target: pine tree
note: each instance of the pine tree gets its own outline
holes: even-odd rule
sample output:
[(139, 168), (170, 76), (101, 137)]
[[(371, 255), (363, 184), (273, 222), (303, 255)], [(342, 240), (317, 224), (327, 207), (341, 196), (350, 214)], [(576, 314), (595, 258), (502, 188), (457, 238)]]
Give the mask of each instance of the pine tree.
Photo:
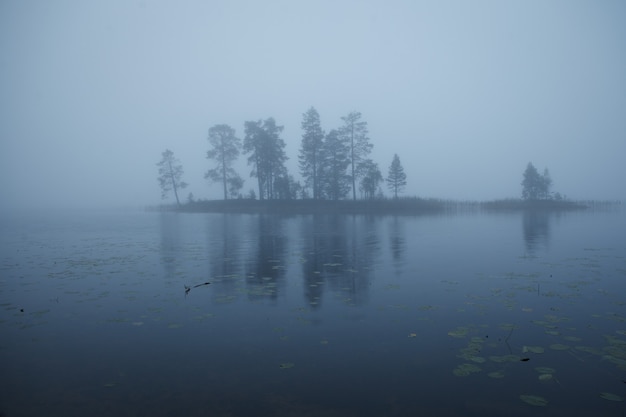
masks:
[(397, 154), (394, 155), (392, 162), (389, 168), (388, 175), (387, 179), (386, 179), (388, 187), (394, 194), (394, 198), (398, 198), (398, 193), (403, 191), (403, 190), (406, 185), (406, 174), (405, 174), (399, 158)]
[(312, 106), (307, 112), (303, 114), (302, 127), (304, 133), (302, 137), (301, 147), (299, 157), (299, 164), (301, 173), (306, 182), (312, 189), (313, 199), (319, 199), (321, 192), (321, 183), (320, 178), (322, 162), (322, 150), (324, 137), (324, 133), (321, 127), (319, 114)]
[(345, 117), (341, 117), (344, 122), (344, 126), (340, 128), (339, 132), (342, 139), (348, 143), (349, 149), (350, 172), (352, 185), (353, 196), (353, 200), (356, 200), (356, 183), (359, 176), (357, 169), (360, 163), (364, 162), (372, 149), (373, 145), (369, 143), (367, 124), (365, 121), (360, 121), (361, 117), (361, 113), (357, 112), (352, 112)]
[(207, 153), (207, 158), (215, 160), (217, 166), (207, 171), (205, 178), (210, 179), (215, 182), (222, 182), (223, 188), (224, 200), (228, 199), (228, 195), (236, 195), (243, 185), (243, 181), (232, 167), (232, 163), (236, 160), (240, 152), (241, 144), (241, 140), (235, 136), (235, 129), (225, 124), (221, 124), (210, 127), (208, 138), (211, 148)]
[(174, 154), (171, 150), (167, 149), (162, 154), (162, 160), (156, 164), (159, 168), (159, 174), (158, 181), (162, 191), (162, 199), (166, 198), (169, 191), (173, 191), (176, 199), (177, 205), (180, 206), (178, 191), (179, 189), (183, 189), (188, 185), (181, 180), (183, 173), (183, 168), (179, 161), (174, 156)]

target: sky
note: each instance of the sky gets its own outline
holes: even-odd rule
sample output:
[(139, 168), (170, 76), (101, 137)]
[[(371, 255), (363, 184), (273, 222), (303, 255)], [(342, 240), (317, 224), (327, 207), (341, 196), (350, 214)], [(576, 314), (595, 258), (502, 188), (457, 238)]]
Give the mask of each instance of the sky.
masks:
[[(0, 9), (0, 207), (137, 207), (162, 203), (156, 165), (165, 149), (171, 149), (185, 168), (184, 178), (195, 198), (222, 198), (220, 186), (203, 179), (212, 162), (206, 158), (208, 129), (215, 124), (230, 124), (242, 139), (244, 121), (273, 117), (284, 129), (289, 172), (299, 180), (297, 158), (302, 138), (301, 117), (312, 105), (318, 111), (325, 131), (341, 126), (341, 117), (357, 110), (368, 124), (373, 151), (371, 155), (385, 177), (394, 154), (398, 154), (407, 176), (406, 196), (463, 200), (486, 200), (521, 196), (522, 173), (530, 161), (541, 171), (547, 167), (553, 179), (553, 190), (573, 199), (626, 199), (626, 2), (619, 0), (402, 1), (398, 0), (258, 1), (4, 0)], [(235, 166), (245, 180), (244, 193), (257, 186), (243, 155)]]

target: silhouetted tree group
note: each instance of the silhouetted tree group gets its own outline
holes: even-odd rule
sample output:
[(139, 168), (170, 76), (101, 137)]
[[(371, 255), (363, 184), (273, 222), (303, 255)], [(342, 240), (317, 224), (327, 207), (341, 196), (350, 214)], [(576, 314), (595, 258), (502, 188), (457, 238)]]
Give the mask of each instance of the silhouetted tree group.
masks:
[[(241, 153), (247, 155), (247, 162), (251, 167), (250, 176), (257, 179), (258, 198), (262, 200), (307, 198), (329, 200), (346, 199), (351, 191), (353, 201), (357, 199), (357, 184), (363, 198), (373, 198), (383, 194), (379, 186), (384, 180), (378, 165), (369, 156), (373, 148), (369, 138), (367, 123), (359, 112), (352, 112), (341, 118), (343, 125), (326, 133), (322, 128), (319, 113), (312, 107), (304, 113), (301, 125), (303, 132), (298, 158), (300, 172), (304, 185), (295, 180), (288, 172), (285, 164), (288, 159), (285, 152), (285, 143), (281, 136), (283, 129), (273, 118), (244, 122), (244, 137), (243, 141), (236, 136), (235, 129), (225, 124), (217, 124), (209, 129), (208, 139), (210, 147), (206, 156), (214, 165), (205, 173), (205, 178), (222, 185), (224, 199), (240, 197), (244, 181), (232, 166)], [(159, 170), (159, 179), (164, 195), (172, 188), (179, 204), (177, 190), (187, 185), (180, 180), (183, 167), (179, 164), (160, 162), (174, 171), (167, 177)], [(388, 186), (396, 198), (406, 184), (406, 177), (396, 154), (389, 169)], [(247, 197), (256, 198), (256, 193), (252, 189)], [(168, 150), (168, 157), (173, 159), (173, 153)]]
[(550, 189), (552, 185), (552, 180), (546, 167), (542, 176), (530, 161), (529, 162), (523, 174), (522, 189), (522, 198), (526, 200), (539, 200), (551, 198)]

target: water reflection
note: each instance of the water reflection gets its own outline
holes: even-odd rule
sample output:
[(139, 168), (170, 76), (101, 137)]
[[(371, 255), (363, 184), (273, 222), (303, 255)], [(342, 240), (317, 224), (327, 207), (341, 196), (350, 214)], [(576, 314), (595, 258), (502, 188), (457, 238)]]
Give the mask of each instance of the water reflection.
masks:
[(405, 218), (403, 217), (393, 216), (391, 220), (389, 228), (390, 238), (390, 247), (392, 258), (396, 267), (398, 267), (402, 265), (404, 261), (404, 254), (406, 245), (405, 228)]
[(237, 279), (243, 272), (241, 259), (241, 240), (242, 232), (241, 223), (227, 214), (219, 214), (212, 216), (207, 216), (206, 223), (206, 237), (208, 249), (208, 272), (207, 281), (211, 281), (214, 286), (226, 293), (231, 294), (235, 292), (237, 288)]
[(536, 251), (541, 248), (548, 248), (550, 237), (550, 223), (552, 214), (549, 212), (541, 210), (531, 210), (523, 212), (522, 222), (524, 239), (526, 251), (528, 255), (535, 255)]
[(178, 213), (163, 212), (160, 217), (160, 235), (161, 239), (160, 246), (160, 258), (165, 272), (165, 276), (169, 278), (173, 277), (177, 269), (178, 257), (180, 250), (180, 217)]
[(246, 272), (245, 279), (248, 297), (253, 300), (261, 298), (275, 299), (280, 291), (284, 286), (284, 281), (286, 266), (285, 257), (288, 240), (283, 230), (284, 226), (282, 217), (270, 215), (256, 215), (256, 229), (251, 228), (248, 232), (255, 245), (248, 252), (248, 257), (246, 261)]

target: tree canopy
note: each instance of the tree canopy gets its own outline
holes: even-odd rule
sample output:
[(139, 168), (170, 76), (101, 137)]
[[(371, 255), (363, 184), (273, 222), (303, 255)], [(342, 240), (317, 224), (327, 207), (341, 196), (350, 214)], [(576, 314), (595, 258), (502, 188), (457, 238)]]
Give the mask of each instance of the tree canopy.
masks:
[(273, 118), (269, 118), (263, 121), (249, 121), (245, 122), (245, 136), (243, 146), (244, 153), (249, 155), (247, 163), (253, 167), (250, 175), (257, 178), (258, 182), (259, 196), (260, 200), (279, 198), (275, 191), (275, 181), (287, 176), (287, 171), (284, 163), (288, 159), (284, 151), (285, 143), (280, 137), (284, 126), (278, 126)]
[(540, 174), (531, 162), (529, 162), (523, 174), (522, 189), (522, 198), (526, 200), (533, 200), (546, 199), (550, 198), (550, 189), (552, 185), (552, 181), (548, 169), (544, 169), (543, 175)]

